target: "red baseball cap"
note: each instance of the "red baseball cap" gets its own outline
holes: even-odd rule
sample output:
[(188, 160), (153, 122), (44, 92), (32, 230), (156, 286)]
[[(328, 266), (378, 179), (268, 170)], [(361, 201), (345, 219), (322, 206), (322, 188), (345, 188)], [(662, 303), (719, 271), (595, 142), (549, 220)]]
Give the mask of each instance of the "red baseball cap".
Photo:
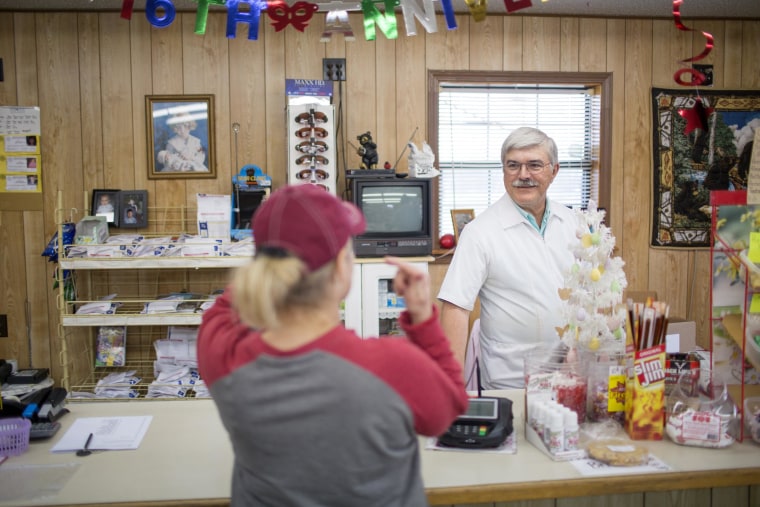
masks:
[(312, 272), (335, 258), (351, 236), (361, 233), (366, 229), (366, 221), (361, 211), (354, 204), (340, 200), (334, 195), (313, 184), (306, 183), (286, 186), (274, 192), (257, 210), (253, 218), (253, 234), (257, 249), (264, 247), (277, 247), (283, 249), (300, 258)]

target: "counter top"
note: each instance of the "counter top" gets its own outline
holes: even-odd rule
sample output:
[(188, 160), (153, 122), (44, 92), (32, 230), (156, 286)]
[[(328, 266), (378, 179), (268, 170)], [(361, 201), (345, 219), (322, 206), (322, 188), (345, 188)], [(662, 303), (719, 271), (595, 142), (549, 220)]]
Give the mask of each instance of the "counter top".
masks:
[[(27, 452), (0, 465), (0, 506), (82, 505), (115, 502), (121, 505), (158, 506), (219, 506), (228, 504), (233, 455), (227, 435), (212, 400), (193, 400), (86, 402), (69, 403), (70, 413), (60, 420), (64, 427), (49, 441), (33, 441)], [(749, 440), (721, 450), (678, 446), (669, 441), (643, 442), (653, 454), (673, 468), (671, 472), (593, 478), (583, 477), (571, 463), (553, 461), (525, 440), (523, 418), (524, 396), (522, 391), (490, 392), (489, 395), (505, 395), (514, 401), (515, 429), (518, 440), (516, 454), (425, 450), (425, 438), (420, 439), (424, 482), (432, 505), (523, 500), (633, 492), (760, 484), (760, 446)], [(49, 450), (78, 417), (152, 415), (153, 419), (139, 449), (131, 451), (98, 451), (82, 459), (73, 453), (53, 454)], [(47, 485), (56, 492), (44, 498), (30, 491), (26, 498), (10, 498), (10, 491), (22, 492), (21, 485), (30, 483)]]

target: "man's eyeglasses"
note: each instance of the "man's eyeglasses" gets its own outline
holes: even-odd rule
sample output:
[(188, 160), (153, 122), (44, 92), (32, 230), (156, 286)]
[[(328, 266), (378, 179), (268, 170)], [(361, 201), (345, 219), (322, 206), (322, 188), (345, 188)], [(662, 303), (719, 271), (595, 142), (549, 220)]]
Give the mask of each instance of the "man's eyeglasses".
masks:
[(545, 163), (538, 161), (532, 161), (525, 163), (520, 163), (516, 161), (509, 160), (504, 164), (504, 168), (507, 172), (514, 173), (519, 173), (524, 165), (529, 173), (537, 173), (542, 171), (547, 165), (552, 165), (549, 163)]

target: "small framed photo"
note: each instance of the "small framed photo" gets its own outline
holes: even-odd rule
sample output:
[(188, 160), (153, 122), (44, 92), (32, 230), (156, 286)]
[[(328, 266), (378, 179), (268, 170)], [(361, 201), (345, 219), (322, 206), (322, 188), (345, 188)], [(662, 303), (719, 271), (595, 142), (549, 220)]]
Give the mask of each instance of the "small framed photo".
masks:
[(143, 228), (147, 226), (148, 200), (147, 190), (123, 190), (120, 194), (120, 228)]
[(458, 243), (459, 237), (464, 227), (471, 221), (475, 218), (474, 209), (452, 209), (451, 214), (454, 230), (455, 242)]
[(116, 189), (94, 189), (92, 195), (91, 214), (93, 215), (106, 217), (106, 223), (119, 227), (119, 212), (120, 207), (119, 200), (120, 190)]
[(195, 178), (215, 178), (214, 125), (214, 95), (147, 95), (146, 100), (146, 123), (148, 150), (148, 179)]

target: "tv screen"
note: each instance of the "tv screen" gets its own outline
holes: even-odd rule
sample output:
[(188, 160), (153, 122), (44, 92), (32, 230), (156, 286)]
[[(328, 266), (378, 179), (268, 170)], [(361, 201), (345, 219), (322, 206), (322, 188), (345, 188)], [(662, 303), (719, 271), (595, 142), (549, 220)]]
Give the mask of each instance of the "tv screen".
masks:
[(431, 209), (431, 181), (427, 179), (402, 179), (382, 177), (373, 178), (356, 178), (351, 181), (352, 200), (364, 213), (367, 224), (367, 230), (355, 238), (354, 244), (357, 257), (381, 257), (385, 255), (410, 256), (422, 256), (432, 253)]
[(367, 186), (362, 189), (360, 199), (360, 207), (365, 215), (367, 226), (367, 233), (371, 234), (378, 233), (396, 233), (400, 234), (423, 231), (423, 209), (424, 203), (423, 190), (421, 186), (389, 186)]

